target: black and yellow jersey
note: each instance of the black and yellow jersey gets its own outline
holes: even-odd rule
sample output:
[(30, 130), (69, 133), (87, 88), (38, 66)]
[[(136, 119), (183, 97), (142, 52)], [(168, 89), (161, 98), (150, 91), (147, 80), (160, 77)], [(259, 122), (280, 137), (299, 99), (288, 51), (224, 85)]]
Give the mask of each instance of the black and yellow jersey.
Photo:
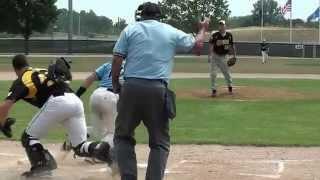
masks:
[(234, 43), (233, 41), (233, 37), (231, 33), (230, 32), (226, 32), (225, 35), (223, 35), (219, 32), (215, 32), (217, 33), (212, 34), (211, 39), (210, 37), (209, 43), (213, 45), (214, 47), (213, 49), (214, 53), (218, 54), (219, 55), (225, 55), (229, 53), (230, 47), (232, 47)]
[(45, 69), (38, 69), (28, 68), (22, 75), (22, 76), (15, 80), (12, 85), (9, 91), (9, 93), (6, 99), (14, 101), (18, 101), (22, 99), (31, 104), (37, 107), (42, 107), (51, 95), (58, 96), (58, 95), (62, 95), (66, 92), (72, 92), (68, 85), (62, 86), (57, 86), (53, 84), (51, 84), (47, 78), (47, 70)]

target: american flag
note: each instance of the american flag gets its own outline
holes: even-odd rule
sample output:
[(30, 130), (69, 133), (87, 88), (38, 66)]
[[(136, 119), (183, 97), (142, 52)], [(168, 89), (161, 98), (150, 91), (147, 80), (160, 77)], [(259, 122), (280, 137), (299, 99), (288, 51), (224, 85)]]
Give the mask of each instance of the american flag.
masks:
[(282, 10), (282, 14), (284, 14), (284, 15), (288, 13), (288, 12), (292, 12), (292, 0), (288, 0), (284, 7), (282, 7), (281, 12)]

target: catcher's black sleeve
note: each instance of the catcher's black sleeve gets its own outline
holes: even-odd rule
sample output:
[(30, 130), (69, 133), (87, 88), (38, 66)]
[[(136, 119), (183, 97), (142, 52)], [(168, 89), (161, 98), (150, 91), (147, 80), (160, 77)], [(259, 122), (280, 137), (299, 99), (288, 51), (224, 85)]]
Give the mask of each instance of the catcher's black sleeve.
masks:
[(11, 100), (15, 102), (27, 96), (28, 94), (28, 88), (23, 84), (21, 80), (18, 80), (14, 81), (9, 91), (9, 93), (7, 97), (6, 96), (6, 100)]

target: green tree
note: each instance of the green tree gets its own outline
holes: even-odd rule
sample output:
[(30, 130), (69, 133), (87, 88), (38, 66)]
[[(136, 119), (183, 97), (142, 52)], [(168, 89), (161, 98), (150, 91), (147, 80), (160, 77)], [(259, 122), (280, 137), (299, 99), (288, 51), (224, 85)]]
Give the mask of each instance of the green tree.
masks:
[[(263, 0), (264, 6), (264, 10), (263, 14), (264, 18), (264, 24), (267, 25), (279, 25), (285, 20), (283, 15), (281, 12), (281, 7), (279, 7), (277, 1), (273, 0)], [(262, 8), (262, 0), (258, 0), (253, 6), (252, 15), (254, 25), (259, 25), (261, 24)]]
[(29, 50), (29, 45), (28, 41), (30, 37), (34, 31), (39, 32), (45, 32), (50, 25), (55, 21), (58, 15), (57, 7), (55, 6), (56, 0), (0, 0), (0, 14), (1, 16), (0, 31), (9, 33), (18, 34), (22, 34), (25, 40), (25, 53), (28, 54)]
[(186, 0), (163, 0), (158, 4), (160, 4), (162, 11), (166, 17), (165, 22), (174, 26), (189, 33), (196, 33), (198, 29), (198, 24), (199, 20), (203, 17), (211, 17), (210, 29), (216, 26), (219, 19), (226, 19), (229, 17), (230, 13), (228, 2), (227, 0), (192, 0), (194, 1)]
[[(107, 34), (112, 32), (113, 28), (113, 21), (110, 19), (104, 16), (97, 16), (94, 11), (90, 10), (89, 12), (84, 11), (80, 11), (80, 13), (73, 11), (74, 26), (74, 30), (78, 30), (79, 26), (79, 15), (80, 17), (80, 21), (81, 35), (88, 35), (90, 34), (94, 36), (94, 34)], [(56, 24), (60, 32), (68, 32), (68, 24), (69, 20), (68, 15), (68, 10), (66, 9), (59, 9), (59, 15)]]
[(252, 15), (248, 15), (246, 16), (238, 16), (229, 18), (227, 23), (228, 25), (228, 27), (232, 28), (243, 27), (247, 27), (255, 25), (253, 24), (253, 20)]
[(118, 20), (114, 25), (114, 32), (115, 34), (119, 34), (123, 31), (122, 30), (126, 28), (128, 24), (127, 24), (125, 19), (123, 19), (119, 18)]

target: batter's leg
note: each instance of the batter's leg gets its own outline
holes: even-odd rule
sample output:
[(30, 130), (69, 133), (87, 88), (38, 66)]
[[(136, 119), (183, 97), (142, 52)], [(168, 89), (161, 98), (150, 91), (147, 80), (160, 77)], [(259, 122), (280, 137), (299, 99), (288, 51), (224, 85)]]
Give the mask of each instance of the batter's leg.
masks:
[(107, 143), (101, 142), (91, 142), (87, 141), (87, 129), (83, 105), (81, 101), (78, 97), (73, 94), (69, 93), (71, 94), (64, 95), (67, 96), (67, 101), (72, 104), (73, 108), (72, 107), (73, 111), (70, 115), (70, 117), (63, 122), (64, 127), (67, 129), (68, 135), (74, 151), (76, 155), (83, 157), (92, 157), (105, 162), (110, 163), (111, 163), (110, 154), (110, 145)]

